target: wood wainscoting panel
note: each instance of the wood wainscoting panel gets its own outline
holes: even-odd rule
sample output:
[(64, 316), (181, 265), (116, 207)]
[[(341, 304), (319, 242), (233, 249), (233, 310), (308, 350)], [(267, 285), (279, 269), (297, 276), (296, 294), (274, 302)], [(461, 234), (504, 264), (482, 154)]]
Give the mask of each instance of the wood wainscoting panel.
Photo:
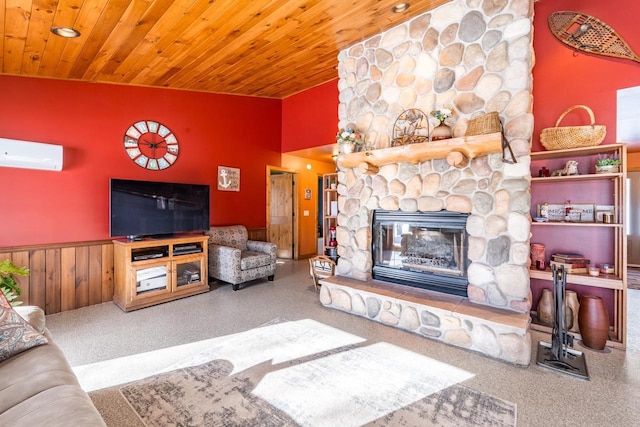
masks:
[(102, 303), (102, 288), (101, 284), (102, 278), (102, 248), (98, 245), (93, 245), (89, 247), (89, 262), (88, 269), (89, 267), (88, 288), (88, 304), (91, 305)]
[(84, 307), (89, 306), (89, 288), (88, 284), (89, 272), (89, 246), (81, 246), (76, 248), (75, 277), (75, 308)]
[(25, 305), (36, 305), (42, 308), (46, 314), (51, 314), (109, 301), (113, 300), (113, 242), (104, 241), (96, 241), (4, 248), (0, 248), (0, 260), (9, 259), (17, 266), (30, 268), (29, 276), (16, 276), (16, 280), (23, 292), (19, 298)]
[(46, 249), (46, 264), (47, 270), (45, 287), (47, 296), (45, 310), (46, 313), (56, 313), (61, 311), (61, 277), (60, 273), (61, 269), (61, 250), (58, 248)]
[(265, 228), (258, 228), (256, 229), (248, 229), (248, 238), (249, 240), (262, 241), (268, 241), (267, 234), (267, 229)]
[(101, 280), (102, 298), (102, 302), (113, 301), (114, 287), (114, 252), (113, 243), (108, 245), (101, 245)]
[(68, 311), (77, 308), (76, 304), (75, 285), (75, 267), (76, 259), (75, 255), (76, 251), (76, 247), (66, 247), (61, 249), (61, 268), (60, 272), (61, 278), (61, 311)]
[(30, 251), (29, 256), (29, 275), (30, 305), (35, 305), (46, 309), (46, 249), (38, 249)]

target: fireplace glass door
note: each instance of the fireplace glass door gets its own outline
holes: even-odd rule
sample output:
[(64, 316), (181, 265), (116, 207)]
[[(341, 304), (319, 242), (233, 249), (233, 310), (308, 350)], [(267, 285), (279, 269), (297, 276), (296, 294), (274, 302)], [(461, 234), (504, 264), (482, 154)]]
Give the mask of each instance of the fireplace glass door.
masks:
[(387, 211), (375, 210), (373, 221), (373, 278), (456, 295), (466, 296), (468, 259), (467, 254), (467, 236), (465, 228), (468, 215), (449, 211), (431, 212), (415, 212)]

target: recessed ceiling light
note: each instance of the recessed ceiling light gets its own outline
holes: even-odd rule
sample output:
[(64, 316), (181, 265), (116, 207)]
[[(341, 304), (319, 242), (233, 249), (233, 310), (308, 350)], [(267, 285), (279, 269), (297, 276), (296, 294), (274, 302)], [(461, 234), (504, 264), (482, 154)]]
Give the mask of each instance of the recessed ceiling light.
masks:
[(51, 32), (56, 35), (67, 38), (75, 38), (80, 36), (81, 34), (79, 31), (72, 28), (66, 27), (51, 27)]
[(410, 5), (410, 3), (408, 2), (403, 2), (405, 3), (400, 3), (392, 7), (391, 11), (394, 13), (401, 13), (409, 9)]

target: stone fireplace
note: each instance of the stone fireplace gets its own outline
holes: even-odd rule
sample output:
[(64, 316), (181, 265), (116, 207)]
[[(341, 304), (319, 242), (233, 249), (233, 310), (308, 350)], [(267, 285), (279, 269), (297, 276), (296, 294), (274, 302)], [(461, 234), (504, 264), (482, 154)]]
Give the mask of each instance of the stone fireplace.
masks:
[[(455, 111), (454, 137), (463, 137), (469, 119), (485, 112), (498, 111), (505, 136), (515, 154), (516, 162), (506, 160), (503, 151), (479, 156), (454, 165), (437, 157), (412, 162), (395, 160), (395, 154), (374, 168), (345, 166), (348, 162), (338, 157), (339, 212), (337, 234), (339, 260), (335, 277), (324, 281), (319, 299), (325, 305), (520, 365), (530, 364), (529, 312), (531, 304), (529, 277), (530, 195), (530, 144), (533, 125), (531, 110), (533, 52), (532, 48), (533, 8), (531, 0), (454, 0), (399, 26), (341, 52), (339, 57), (340, 127), (353, 126), (372, 144), (386, 154), (404, 147), (388, 147), (395, 119), (405, 110), (413, 107), (426, 112), (450, 104)], [(465, 217), (464, 232), (427, 236), (420, 227), (394, 230), (395, 226), (373, 231), (373, 219), (380, 211), (413, 215), (450, 213)], [(426, 286), (408, 287), (401, 282), (416, 282), (415, 276), (390, 279), (385, 276), (387, 266), (405, 262), (420, 270), (415, 264), (448, 264), (441, 272), (430, 271)], [(437, 292), (442, 277), (458, 282), (465, 292)], [(444, 243), (445, 260), (437, 259), (443, 254), (427, 248), (434, 239)], [(432, 228), (446, 228), (447, 217), (443, 215)], [(387, 252), (373, 255), (374, 246), (387, 244)]]
[(376, 210), (373, 212), (372, 229), (372, 278), (380, 280), (440, 292), (467, 297), (468, 237), (466, 230), (467, 214), (446, 211), (434, 212), (411, 212)]

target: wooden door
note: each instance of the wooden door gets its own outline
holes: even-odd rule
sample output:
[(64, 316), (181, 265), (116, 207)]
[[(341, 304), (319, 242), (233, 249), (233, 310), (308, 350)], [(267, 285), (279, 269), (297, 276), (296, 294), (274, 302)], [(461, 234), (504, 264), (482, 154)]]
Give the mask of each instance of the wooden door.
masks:
[(277, 245), (277, 254), (278, 258), (293, 259), (293, 174), (291, 173), (281, 173), (270, 175), (270, 212), (269, 241)]

